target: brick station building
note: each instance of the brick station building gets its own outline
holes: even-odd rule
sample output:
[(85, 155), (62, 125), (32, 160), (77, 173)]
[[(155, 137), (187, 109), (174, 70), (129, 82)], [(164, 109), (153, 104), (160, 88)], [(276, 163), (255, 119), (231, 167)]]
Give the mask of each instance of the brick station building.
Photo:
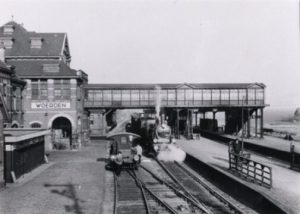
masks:
[(11, 21), (0, 27), (0, 42), (4, 47), (4, 57), (5, 63), (14, 67), (17, 75), (27, 83), (22, 95), (24, 112), (23, 119), (21, 126), (25, 128), (48, 128), (53, 130), (56, 138), (68, 140), (68, 146), (74, 145), (81, 146), (88, 129), (88, 117), (83, 105), (84, 87), (88, 80), (88, 75), (81, 70), (75, 70), (70, 67), (71, 57), (69, 47), (68, 38), (66, 33), (37, 33), (32, 31), (28, 31), (21, 25), (13, 21)]

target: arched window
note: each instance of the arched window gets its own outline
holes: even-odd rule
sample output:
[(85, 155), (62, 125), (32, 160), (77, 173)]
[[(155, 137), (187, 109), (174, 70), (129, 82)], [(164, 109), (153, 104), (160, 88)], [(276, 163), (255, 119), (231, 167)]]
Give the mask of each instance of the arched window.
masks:
[(37, 122), (35, 122), (31, 124), (31, 128), (41, 128), (41, 124)]

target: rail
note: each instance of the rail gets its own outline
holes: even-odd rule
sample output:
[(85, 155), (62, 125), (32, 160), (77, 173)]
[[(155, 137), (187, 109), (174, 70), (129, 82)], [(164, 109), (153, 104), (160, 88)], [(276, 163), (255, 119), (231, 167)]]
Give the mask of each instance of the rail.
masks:
[(222, 202), (227, 205), (230, 209), (234, 210), (236, 214), (244, 214), (245, 212), (243, 211), (237, 206), (233, 203), (228, 200), (204, 182), (198, 177), (196, 176), (187, 169), (177, 162), (175, 162), (178, 167), (190, 177), (193, 179), (203, 187), (208, 190), (208, 191)]
[(183, 185), (167, 168), (162, 162), (157, 159), (156, 160), (157, 162), (161, 167), (175, 183), (188, 195), (186, 196), (193, 200), (196, 204), (199, 204), (196, 206), (200, 206), (198, 208), (205, 212), (206, 213), (211, 213), (209, 209), (202, 203), (195, 198)]
[(206, 214), (210, 214), (211, 212), (201, 203), (197, 200), (194, 200), (196, 199), (190, 197), (188, 193), (188, 195), (185, 194), (188, 192), (185, 188), (181, 190), (180, 190), (174, 186), (160, 178), (154, 173), (145, 167), (143, 166), (141, 166), (139, 167), (147, 172), (154, 178), (161, 183), (165, 185), (169, 188), (173, 190), (178, 196), (184, 199), (188, 202), (192, 204), (192, 205), (196, 207), (204, 213)]
[(116, 173), (114, 171), (113, 175), (114, 173), (114, 203), (113, 210), (113, 214), (117, 214), (117, 202), (118, 204), (117, 199), (118, 185)]
[(136, 175), (134, 171), (131, 171), (127, 170), (128, 174), (133, 178), (140, 189), (142, 194), (144, 204), (145, 208), (147, 214), (150, 214), (151, 213), (150, 210), (146, 195), (145, 191), (144, 190), (143, 186), (139, 180), (138, 180)]
[[(161, 198), (157, 195), (147, 187), (147, 185), (138, 178), (135, 174), (131, 173), (129, 173), (130, 177), (131, 175), (134, 180), (135, 178), (135, 181), (139, 184), (141, 188), (146, 190), (149, 194), (150, 195), (161, 205), (165, 207), (170, 213), (174, 214), (178, 214), (176, 210), (175, 210), (168, 204), (164, 201), (160, 199)], [(151, 212), (149, 210), (149, 209), (147, 211)], [(145, 196), (144, 194), (143, 198)]]
[(237, 154), (231, 151), (229, 151), (229, 169), (233, 171), (238, 173), (241, 176), (249, 180), (264, 186), (268, 188), (272, 188), (272, 168), (258, 162), (254, 161), (249, 158), (242, 156), (244, 155)]

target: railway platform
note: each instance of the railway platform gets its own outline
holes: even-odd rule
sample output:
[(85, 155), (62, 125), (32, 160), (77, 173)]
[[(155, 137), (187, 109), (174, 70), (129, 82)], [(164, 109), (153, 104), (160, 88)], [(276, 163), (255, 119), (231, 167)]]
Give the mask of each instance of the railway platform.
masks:
[[(290, 143), (292, 143), (296, 145), (296, 147), (300, 147), (300, 142), (296, 141), (290, 141), (274, 137), (265, 135), (263, 139), (257, 138), (247, 138), (246, 137), (245, 142), (263, 147), (269, 148), (285, 152), (290, 152)], [(233, 140), (234, 138), (235, 140), (236, 136), (230, 135), (223, 135), (226, 137)], [(300, 149), (299, 150), (300, 152)]]
[(41, 166), (22, 177), (16, 183), (8, 184), (6, 188), (0, 190), (0, 213), (11, 214), (38, 214), (42, 213), (53, 214), (75, 213), (78, 214), (101, 213), (102, 204), (104, 195), (105, 177), (105, 164), (104, 160), (106, 153), (106, 141), (94, 140), (88, 146), (84, 147), (77, 151), (68, 151), (64, 150), (51, 152), (49, 158), (49, 163)]
[(272, 167), (273, 181), (272, 188), (269, 189), (259, 185), (245, 180), (233, 174), (229, 170), (229, 163), (228, 146), (203, 137), (199, 139), (193, 140), (187, 140), (181, 139), (177, 140), (177, 144), (186, 152), (190, 155), (213, 168), (233, 179), (241, 184), (246, 186), (257, 192), (288, 213), (300, 213), (300, 173), (289, 169), (290, 165), (286, 163), (273, 158), (251, 153), (251, 159), (266, 165)]

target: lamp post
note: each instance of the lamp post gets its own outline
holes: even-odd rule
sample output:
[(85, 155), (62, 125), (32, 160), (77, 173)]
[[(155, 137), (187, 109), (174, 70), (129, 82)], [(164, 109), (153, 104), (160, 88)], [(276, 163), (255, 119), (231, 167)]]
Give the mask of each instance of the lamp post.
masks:
[(242, 147), (241, 150), (243, 155), (244, 147), (244, 112), (243, 114), (244, 108), (244, 102), (245, 96), (243, 96), (242, 99), (242, 122), (241, 120), (242, 124), (241, 123), (242, 127), (242, 131), (241, 138)]

